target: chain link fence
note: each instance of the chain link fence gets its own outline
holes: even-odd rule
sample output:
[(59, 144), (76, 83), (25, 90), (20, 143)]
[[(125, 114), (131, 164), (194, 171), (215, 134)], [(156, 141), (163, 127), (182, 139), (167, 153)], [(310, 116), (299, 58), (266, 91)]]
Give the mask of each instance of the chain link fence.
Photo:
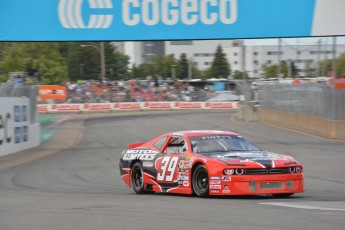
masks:
[(0, 84), (0, 97), (22, 97), (29, 98), (30, 100), (30, 120), (31, 124), (36, 123), (36, 108), (38, 91), (38, 87), (33, 85), (16, 84), (12, 83), (4, 83)]
[(321, 84), (309, 84), (293, 85), (275, 84), (273, 85), (260, 85), (258, 89), (260, 101), (260, 105), (265, 108), (269, 108), (292, 113), (306, 114), (323, 117), (334, 120), (345, 120), (345, 90), (341, 89), (335, 89), (327, 85)]

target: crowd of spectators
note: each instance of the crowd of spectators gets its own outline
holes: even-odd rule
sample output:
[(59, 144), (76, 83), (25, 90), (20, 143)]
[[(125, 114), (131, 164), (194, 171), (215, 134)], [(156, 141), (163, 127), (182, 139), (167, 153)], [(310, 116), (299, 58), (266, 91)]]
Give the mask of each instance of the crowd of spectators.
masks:
[(179, 81), (171, 82), (173, 81), (162, 81), (154, 77), (152, 80), (144, 80), (146, 81), (139, 80), (117, 81), (106, 81), (104, 82), (88, 80), (73, 82), (65, 82), (64, 84), (67, 89), (67, 100), (63, 103), (85, 103), (130, 102), (161, 101), (204, 101), (216, 94), (208, 90), (196, 88), (185, 82)]

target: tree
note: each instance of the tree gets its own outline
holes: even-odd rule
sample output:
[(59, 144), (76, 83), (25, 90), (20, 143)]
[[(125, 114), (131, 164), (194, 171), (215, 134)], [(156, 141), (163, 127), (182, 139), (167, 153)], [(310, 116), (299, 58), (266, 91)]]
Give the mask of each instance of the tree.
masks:
[(337, 78), (341, 78), (345, 76), (345, 53), (344, 53), (340, 55), (336, 62), (336, 66)]
[(2, 69), (2, 72), (8, 75), (9, 72), (24, 72), (29, 69), (36, 70), (38, 74), (39, 80), (42, 84), (58, 84), (67, 79), (67, 66), (65, 60), (60, 52), (60, 48), (59, 43), (53, 42), (29, 42), (25, 43), (10, 43), (3, 53), (3, 57), (0, 62), (0, 69)]
[(305, 76), (308, 77), (315, 77), (315, 70), (312, 66), (312, 62), (311, 60), (307, 60), (307, 62), (305, 64)]
[(238, 80), (242, 80), (248, 78), (248, 74), (245, 72), (240, 71), (236, 70), (233, 75), (233, 78)]
[(211, 68), (212, 76), (218, 78), (228, 78), (228, 77), (231, 73), (230, 65), (226, 57), (226, 54), (224, 53), (222, 48), (221, 45), (218, 45), (215, 54), (215, 56), (212, 63)]
[(263, 71), (262, 76), (266, 78), (273, 78), (277, 77), (278, 67), (279, 66), (275, 64), (269, 65), (268, 66), (267, 64), (262, 66)]

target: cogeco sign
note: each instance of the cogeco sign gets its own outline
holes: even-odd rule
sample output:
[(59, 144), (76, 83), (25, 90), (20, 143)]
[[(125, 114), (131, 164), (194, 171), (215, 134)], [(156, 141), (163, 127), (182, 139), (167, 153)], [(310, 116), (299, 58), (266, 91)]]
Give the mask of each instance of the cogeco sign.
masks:
[(237, 0), (202, 0), (198, 1), (192, 0), (166, 0), (162, 1), (158, 0), (124, 0), (122, 3), (122, 12), (124, 25), (135, 26), (141, 24), (152, 26), (161, 23), (165, 25), (175, 25), (179, 23), (186, 25), (193, 25), (200, 23), (207, 25), (215, 24), (219, 22), (225, 24), (234, 24), (237, 20)]

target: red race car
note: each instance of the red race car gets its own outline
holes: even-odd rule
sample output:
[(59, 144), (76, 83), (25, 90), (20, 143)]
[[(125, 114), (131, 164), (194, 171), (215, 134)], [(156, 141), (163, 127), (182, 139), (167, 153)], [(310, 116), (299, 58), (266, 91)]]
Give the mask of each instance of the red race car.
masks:
[(119, 165), (122, 178), (126, 184), (139, 194), (144, 193), (155, 192), (189, 194), (195, 194), (200, 197), (206, 197), (210, 195), (244, 195), (271, 194), (275, 196), (288, 197), (295, 193), (304, 193), (303, 168), (296, 160), (291, 157), (268, 152), (263, 150), (252, 144), (236, 133), (224, 131), (198, 131), (181, 131), (164, 134), (148, 142), (129, 144), (128, 149), (123, 151)]

